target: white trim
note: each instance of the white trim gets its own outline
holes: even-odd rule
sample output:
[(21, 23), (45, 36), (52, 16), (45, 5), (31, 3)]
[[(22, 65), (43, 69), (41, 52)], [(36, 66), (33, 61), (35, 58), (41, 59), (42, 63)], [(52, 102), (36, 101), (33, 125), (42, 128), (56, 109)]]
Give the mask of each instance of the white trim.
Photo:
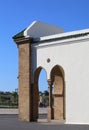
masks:
[(33, 21), (31, 25), (29, 26), (28, 27), (24, 32), (24, 36), (27, 37), (31, 37), (29, 36), (28, 35), (27, 33), (29, 29), (33, 26), (34, 26), (34, 24), (38, 21)]
[(39, 43), (35, 43), (30, 46), (33, 46), (37, 48), (40, 48), (52, 46), (57, 46), (61, 45), (59, 46), (66, 44), (64, 45), (69, 44), (73, 44), (75, 41), (76, 43), (79, 42), (81, 40), (82, 43), (84, 40), (89, 40), (89, 36), (83, 36), (85, 37), (80, 37), (68, 39), (55, 41), (48, 42), (42, 43), (40, 41), (40, 45)]
[(53, 39), (56, 38), (54, 39), (58, 38), (67, 37), (71, 35), (76, 35), (80, 34), (87, 33), (89, 32), (89, 29), (83, 29), (85, 30), (80, 30), (76, 31), (68, 32), (57, 34), (52, 35), (43, 37), (40, 37), (40, 41), (49, 40), (49, 39)]

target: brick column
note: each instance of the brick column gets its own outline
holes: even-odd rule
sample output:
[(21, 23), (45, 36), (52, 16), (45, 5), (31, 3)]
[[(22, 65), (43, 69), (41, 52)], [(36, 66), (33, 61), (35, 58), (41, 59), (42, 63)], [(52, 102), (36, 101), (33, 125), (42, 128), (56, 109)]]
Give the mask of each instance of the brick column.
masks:
[(31, 58), (30, 51), (31, 53), (30, 41), (32, 41), (28, 38), (18, 38), (20, 39), (16, 39), (15, 42), (17, 43), (19, 51), (19, 73), (18, 77), (19, 87), (19, 119), (23, 121), (31, 121), (31, 80), (30, 76), (31, 72), (30, 74), (31, 66), (31, 61), (30, 63)]
[(38, 104), (39, 96), (38, 83), (34, 83), (33, 87), (33, 91), (32, 96), (33, 94), (32, 107), (32, 121), (37, 121), (38, 117)]
[(60, 76), (55, 76), (54, 85), (54, 119), (56, 120), (63, 121), (64, 117), (64, 92), (63, 87), (64, 89), (63, 82), (63, 78)]
[(49, 90), (49, 102), (48, 115), (48, 121), (52, 121), (50, 120), (53, 119), (53, 113), (54, 115), (52, 104), (52, 87), (51, 80), (48, 80)]

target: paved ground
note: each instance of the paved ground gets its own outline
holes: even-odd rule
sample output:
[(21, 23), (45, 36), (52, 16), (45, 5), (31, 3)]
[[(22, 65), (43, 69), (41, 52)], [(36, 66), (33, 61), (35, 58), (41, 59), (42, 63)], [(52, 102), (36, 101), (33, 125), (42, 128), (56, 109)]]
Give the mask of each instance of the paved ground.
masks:
[(4, 114), (0, 115), (0, 130), (89, 130), (89, 125), (64, 125), (60, 124), (48, 123), (36, 123), (22, 122), (18, 121), (18, 116), (16, 115), (10, 115), (12, 114), (8, 115), (2, 115)]
[(57, 122), (47, 123), (47, 108), (39, 108), (39, 121), (38, 123), (22, 122), (18, 120), (18, 109), (0, 109), (0, 130), (89, 130), (89, 125), (72, 125), (60, 124)]
[(13, 109), (9, 108), (11, 109), (7, 108), (0, 108), (0, 115), (3, 114), (18, 114), (18, 109)]
[[(0, 108), (0, 114), (18, 114), (18, 109), (5, 108)], [(46, 114), (48, 110), (47, 108), (39, 108), (39, 113), (41, 114), (42, 113)]]

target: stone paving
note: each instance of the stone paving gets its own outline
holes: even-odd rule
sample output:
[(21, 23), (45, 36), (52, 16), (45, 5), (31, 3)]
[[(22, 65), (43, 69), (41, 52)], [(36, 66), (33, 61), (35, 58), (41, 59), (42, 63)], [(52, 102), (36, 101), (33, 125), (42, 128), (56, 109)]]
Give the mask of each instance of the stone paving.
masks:
[(89, 125), (70, 125), (62, 124), (48, 123), (35, 123), (25, 122), (21, 122), (18, 120), (18, 116), (17, 115), (13, 115), (9, 114), (11, 115), (0, 115), (0, 130), (89, 130)]
[(0, 108), (0, 114), (18, 114), (18, 109), (12, 109), (4, 108)]
[[(18, 114), (18, 109), (13, 109), (9, 108), (11, 109), (7, 108), (0, 108), (0, 114)], [(42, 113), (47, 114), (47, 110), (48, 112), (47, 108), (39, 108), (39, 113), (42, 114)]]
[(89, 125), (73, 125), (65, 124), (61, 124), (58, 122), (47, 122), (46, 117), (47, 119), (47, 115), (46, 112), (47, 114), (47, 109), (39, 109), (41, 116), (44, 111), (45, 119), (44, 119), (39, 118), (41, 119), (37, 122), (22, 122), (18, 120), (18, 109), (0, 109), (0, 130), (51, 130), (49, 129), (54, 130), (89, 130)]

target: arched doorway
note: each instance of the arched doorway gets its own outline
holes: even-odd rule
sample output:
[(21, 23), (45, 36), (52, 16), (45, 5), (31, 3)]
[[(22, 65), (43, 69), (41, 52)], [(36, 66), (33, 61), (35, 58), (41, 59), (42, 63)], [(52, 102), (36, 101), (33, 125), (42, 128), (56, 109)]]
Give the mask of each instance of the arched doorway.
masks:
[(56, 120), (63, 121), (65, 118), (65, 88), (64, 75), (64, 71), (62, 67), (58, 65), (55, 65), (52, 69), (50, 75), (51, 83), (54, 88), (53, 97), (54, 97), (54, 101), (53, 110), (54, 120)]
[(45, 94), (48, 94), (46, 93), (48, 88), (47, 85), (47, 77), (45, 69), (42, 67), (38, 67), (40, 68), (37, 68), (34, 74), (34, 80), (33, 91), (33, 95), (32, 93), (33, 97), (32, 101), (33, 111), (33, 119), (36, 121), (39, 119), (43, 120), (41, 119), (47, 119), (47, 109), (46, 108), (48, 104), (46, 103), (48, 102), (45, 96)]

